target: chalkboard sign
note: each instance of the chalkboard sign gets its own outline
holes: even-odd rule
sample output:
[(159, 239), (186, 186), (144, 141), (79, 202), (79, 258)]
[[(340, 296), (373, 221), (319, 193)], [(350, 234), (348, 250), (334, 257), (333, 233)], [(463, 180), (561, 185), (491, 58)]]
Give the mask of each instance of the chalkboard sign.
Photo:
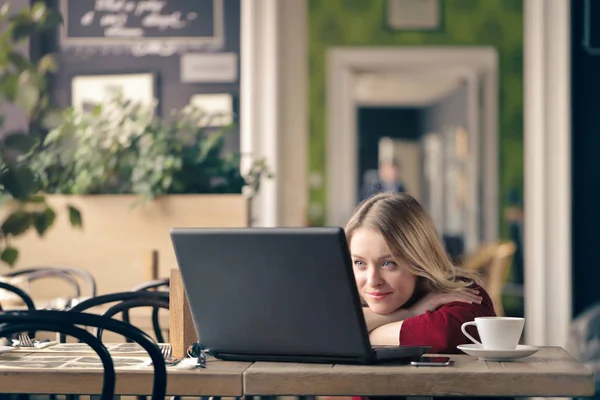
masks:
[(197, 48), (223, 46), (224, 37), (223, 16), (223, 0), (61, 0), (60, 7), (64, 19), (60, 41), (63, 48), (98, 46), (102, 47), (157, 48), (166, 48), (172, 52)]

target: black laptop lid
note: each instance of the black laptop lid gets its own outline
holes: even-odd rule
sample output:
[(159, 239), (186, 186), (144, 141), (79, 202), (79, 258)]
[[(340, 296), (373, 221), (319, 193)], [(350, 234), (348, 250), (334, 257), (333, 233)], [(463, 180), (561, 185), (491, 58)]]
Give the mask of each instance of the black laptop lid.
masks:
[(341, 228), (248, 228), (210, 229), (172, 229), (171, 236), (196, 328), (201, 344), (217, 353), (248, 355), (348, 357), (365, 359), (369, 357), (370, 347), (359, 300), (344, 232)]

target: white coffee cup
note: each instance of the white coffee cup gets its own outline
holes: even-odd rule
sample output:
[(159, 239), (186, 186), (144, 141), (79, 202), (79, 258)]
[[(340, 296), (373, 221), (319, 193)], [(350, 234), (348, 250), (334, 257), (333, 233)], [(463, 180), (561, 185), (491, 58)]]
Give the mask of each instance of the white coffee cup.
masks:
[[(513, 350), (517, 348), (524, 326), (525, 319), (516, 317), (478, 317), (473, 321), (464, 323), (461, 327), (463, 334), (473, 342), (480, 345), (485, 349), (490, 350)], [(472, 337), (465, 329), (470, 325), (476, 326), (481, 342)]]

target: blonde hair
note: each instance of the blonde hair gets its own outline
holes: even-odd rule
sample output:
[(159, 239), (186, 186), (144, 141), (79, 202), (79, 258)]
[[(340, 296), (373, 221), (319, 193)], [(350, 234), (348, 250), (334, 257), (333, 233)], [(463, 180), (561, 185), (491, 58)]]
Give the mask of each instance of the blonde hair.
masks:
[(382, 235), (390, 251), (397, 262), (418, 278), (414, 297), (419, 297), (431, 292), (439, 292), (446, 293), (465, 288), (474, 282), (479, 284), (479, 278), (475, 273), (456, 267), (452, 264), (443, 246), (433, 222), (421, 204), (411, 196), (405, 193), (386, 192), (374, 195), (360, 204), (348, 222), (345, 229), (346, 236), (349, 244), (354, 233), (361, 228), (366, 228), (374, 230)]

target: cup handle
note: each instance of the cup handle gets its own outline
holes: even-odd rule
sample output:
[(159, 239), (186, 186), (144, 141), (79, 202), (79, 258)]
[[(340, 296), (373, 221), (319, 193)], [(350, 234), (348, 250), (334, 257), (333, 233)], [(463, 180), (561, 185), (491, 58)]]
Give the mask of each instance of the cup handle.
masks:
[(466, 331), (466, 327), (470, 325), (475, 325), (476, 327), (476, 323), (475, 321), (471, 321), (463, 324), (462, 323), (461, 329), (462, 333), (469, 339), (473, 342), (481, 346), (482, 346), (482, 344), (474, 338)]

